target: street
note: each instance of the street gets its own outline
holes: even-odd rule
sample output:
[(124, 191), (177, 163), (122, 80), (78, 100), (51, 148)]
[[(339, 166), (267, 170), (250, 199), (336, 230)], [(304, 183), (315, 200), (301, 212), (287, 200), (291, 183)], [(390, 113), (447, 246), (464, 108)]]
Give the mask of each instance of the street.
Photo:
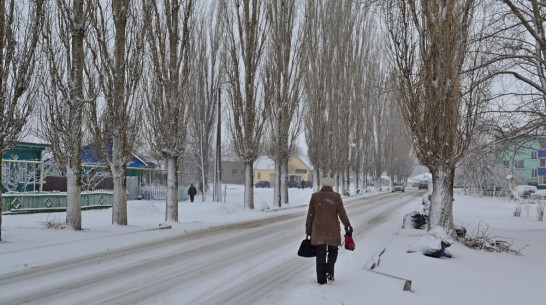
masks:
[[(314, 280), (314, 259), (304, 259), (296, 255), (299, 244), (304, 237), (306, 210), (299, 209), (292, 213), (275, 216), (265, 219), (216, 227), (100, 253), (10, 273), (0, 276), (0, 304), (257, 304), (260, 299), (267, 300), (273, 292), (290, 288), (291, 281), (303, 277)], [(405, 204), (415, 200), (421, 193), (415, 191), (403, 193), (382, 193), (369, 197), (359, 197), (345, 199), (345, 206), (353, 227), (358, 252), (359, 238), (375, 227), (385, 222), (402, 220), (394, 218)]]

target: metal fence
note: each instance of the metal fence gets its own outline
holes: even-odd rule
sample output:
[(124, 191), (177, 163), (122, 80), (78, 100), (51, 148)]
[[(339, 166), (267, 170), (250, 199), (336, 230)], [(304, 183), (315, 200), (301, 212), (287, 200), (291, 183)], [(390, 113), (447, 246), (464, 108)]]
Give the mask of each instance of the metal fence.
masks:
[[(66, 192), (57, 192), (45, 193), (41, 193), (8, 193), (2, 194), (3, 201), (2, 214), (13, 213), (26, 213), (47, 212), (66, 211)], [(81, 204), (83, 209), (108, 208), (112, 206), (113, 200), (113, 193), (106, 191), (93, 191), (91, 192), (82, 192), (81, 197), (82, 201)]]
[[(141, 199), (146, 200), (165, 200), (167, 192), (167, 186), (155, 186), (149, 185), (142, 187), (141, 195)], [(187, 194), (187, 187), (178, 187), (178, 201), (184, 201), (189, 199), (189, 196)]]
[(162, 200), (166, 199), (167, 188), (164, 186), (157, 186), (150, 185), (146, 186), (142, 186), (142, 199), (145, 200)]

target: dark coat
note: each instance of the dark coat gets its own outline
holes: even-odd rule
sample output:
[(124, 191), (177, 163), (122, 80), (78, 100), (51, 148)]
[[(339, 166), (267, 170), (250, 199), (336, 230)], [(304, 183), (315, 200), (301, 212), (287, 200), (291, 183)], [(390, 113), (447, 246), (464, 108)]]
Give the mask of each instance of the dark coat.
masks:
[(350, 222), (345, 210), (340, 194), (333, 191), (332, 187), (322, 187), (320, 191), (312, 194), (309, 205), (309, 208), (306, 221), (306, 234), (311, 236), (311, 245), (317, 245), (326, 244), (332, 246), (341, 246), (341, 241), (340, 226), (339, 219), (345, 227), (350, 226)]
[(193, 196), (194, 196), (198, 193), (197, 192), (196, 188), (192, 185), (191, 185), (188, 190), (188, 195)]

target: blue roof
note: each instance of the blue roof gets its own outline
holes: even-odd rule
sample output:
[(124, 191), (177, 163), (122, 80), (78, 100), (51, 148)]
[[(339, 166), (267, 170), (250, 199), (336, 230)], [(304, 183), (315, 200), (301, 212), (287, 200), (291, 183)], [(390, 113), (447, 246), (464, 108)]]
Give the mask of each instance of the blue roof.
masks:
[[(82, 147), (82, 154), (81, 152), (82, 160), (83, 165), (98, 165), (103, 166), (106, 164), (101, 159), (98, 153), (93, 150), (90, 145), (85, 145), (87, 146)], [(132, 158), (127, 165), (127, 167), (134, 168), (147, 168), (148, 164), (141, 159), (137, 155), (132, 154)], [(109, 152), (111, 152), (111, 144), (109, 144)]]

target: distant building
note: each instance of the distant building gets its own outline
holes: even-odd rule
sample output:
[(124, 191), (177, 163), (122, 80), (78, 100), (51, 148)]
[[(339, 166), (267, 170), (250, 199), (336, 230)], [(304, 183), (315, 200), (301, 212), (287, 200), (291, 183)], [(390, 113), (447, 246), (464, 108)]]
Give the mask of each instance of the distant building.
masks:
[(501, 166), (509, 171), (514, 178), (514, 182), (519, 185), (524, 184), (537, 186), (540, 189), (546, 189), (546, 138), (541, 140), (526, 140), (525, 143), (519, 143), (516, 145), (512, 145), (501, 153), (498, 158), (498, 162)]
[(240, 184), (240, 185), (244, 184), (245, 179), (244, 170), (244, 163), (239, 161), (221, 161), (221, 172), (222, 184)]
[[(274, 184), (275, 178), (274, 180), (275, 171), (274, 164), (273, 160), (268, 157), (260, 156), (254, 163), (254, 175), (253, 184), (255, 184), (259, 181), (269, 181), (272, 187)], [(288, 163), (288, 182), (294, 182), (301, 183), (301, 180), (310, 181), (311, 177), (310, 172), (310, 167), (299, 157), (297, 156), (290, 159)]]

